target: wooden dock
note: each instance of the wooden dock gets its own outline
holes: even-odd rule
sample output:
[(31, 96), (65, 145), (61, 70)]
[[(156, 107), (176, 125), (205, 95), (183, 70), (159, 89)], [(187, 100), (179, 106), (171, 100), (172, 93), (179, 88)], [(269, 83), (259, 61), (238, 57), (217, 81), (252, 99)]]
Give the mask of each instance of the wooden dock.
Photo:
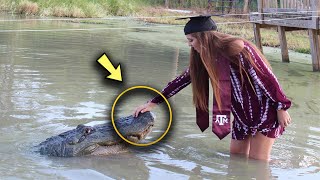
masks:
[(250, 12), (250, 20), (253, 21), (255, 41), (257, 46), (262, 50), (261, 35), (260, 30), (261, 28), (276, 27), (278, 31), (283, 62), (289, 62), (289, 58), (286, 37), (285, 31), (307, 30), (309, 35), (312, 60), (313, 71), (320, 71), (320, 33), (319, 26), (320, 4), (319, 0), (258, 0), (258, 12)]

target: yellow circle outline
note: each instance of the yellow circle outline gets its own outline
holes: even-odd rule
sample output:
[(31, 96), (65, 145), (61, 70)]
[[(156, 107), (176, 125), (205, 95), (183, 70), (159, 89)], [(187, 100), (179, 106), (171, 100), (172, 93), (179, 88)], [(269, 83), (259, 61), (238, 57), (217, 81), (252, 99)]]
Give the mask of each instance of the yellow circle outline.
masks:
[[(112, 124), (117, 134), (125, 141), (133, 145), (138, 146), (148, 146), (156, 143), (160, 141), (168, 132), (171, 126), (172, 120), (172, 112), (171, 107), (168, 101), (164, 96), (162, 93), (155, 89), (148, 86), (134, 86), (132, 87), (131, 87), (122, 92), (116, 99), (113, 104), (111, 112), (111, 116)], [(160, 95), (165, 101), (168, 107), (169, 111), (169, 121), (168, 126), (166, 130), (159, 138), (152, 142), (144, 144), (140, 144), (132, 142), (128, 140), (124, 137), (121, 134), (118, 130), (115, 124), (114, 119), (114, 109), (116, 104), (120, 97), (126, 93), (127, 92), (134, 89), (146, 89), (151, 90), (155, 92)]]

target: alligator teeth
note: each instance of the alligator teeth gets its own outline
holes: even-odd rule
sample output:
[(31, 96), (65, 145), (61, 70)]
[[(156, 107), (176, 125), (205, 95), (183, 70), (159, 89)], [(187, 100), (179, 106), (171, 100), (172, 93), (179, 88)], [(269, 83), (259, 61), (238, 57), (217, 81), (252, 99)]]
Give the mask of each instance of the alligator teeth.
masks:
[(126, 138), (129, 140), (133, 142), (138, 142), (141, 138), (141, 136), (139, 135), (130, 135)]
[(101, 146), (109, 146), (118, 145), (119, 143), (120, 142), (116, 142), (108, 141), (110, 142), (97, 143)]
[(127, 139), (133, 142), (138, 142), (143, 139), (148, 135), (151, 130), (153, 126), (154, 125), (150, 125), (150, 126), (140, 133), (135, 135), (131, 135), (127, 136)]
[(82, 152), (83, 156), (84, 155), (90, 154), (96, 150), (99, 146), (98, 144), (95, 144), (91, 145), (85, 148)]

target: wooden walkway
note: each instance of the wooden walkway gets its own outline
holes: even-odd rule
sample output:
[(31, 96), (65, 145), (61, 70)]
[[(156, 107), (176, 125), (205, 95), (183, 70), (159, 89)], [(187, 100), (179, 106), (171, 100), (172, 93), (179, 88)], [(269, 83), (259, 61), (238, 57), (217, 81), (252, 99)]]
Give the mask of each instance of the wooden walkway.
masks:
[(320, 4), (319, 0), (258, 0), (258, 12), (254, 12), (250, 13), (250, 20), (255, 22), (253, 23), (254, 27), (254, 32), (256, 45), (262, 50), (261, 37), (260, 29), (263, 28), (273, 27), (277, 27), (278, 31), (283, 62), (289, 62), (289, 58), (286, 37), (285, 31), (307, 30), (309, 35), (311, 52), (312, 56), (312, 61), (313, 71), (320, 71), (320, 33), (319, 26)]

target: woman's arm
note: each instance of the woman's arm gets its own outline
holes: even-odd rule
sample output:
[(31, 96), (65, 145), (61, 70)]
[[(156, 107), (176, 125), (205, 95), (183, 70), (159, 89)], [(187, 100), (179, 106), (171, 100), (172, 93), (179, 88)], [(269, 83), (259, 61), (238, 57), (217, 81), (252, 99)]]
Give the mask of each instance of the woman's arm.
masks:
[[(167, 84), (167, 85), (161, 92), (166, 99), (170, 98), (171, 97), (187, 86), (191, 83), (190, 72), (188, 67), (182, 74)], [(147, 103), (137, 107), (134, 112), (134, 116), (137, 117), (140, 112), (143, 113), (147, 111), (149, 111), (153, 108), (158, 104), (162, 103), (164, 100), (161, 95), (158, 95), (149, 101)]]
[[(274, 106), (277, 110), (277, 116), (279, 124), (283, 127), (287, 127), (291, 122), (291, 118), (289, 114), (286, 110), (291, 107), (291, 102), (285, 95), (277, 79), (270, 69), (264, 62), (261, 58), (255, 51), (255, 50), (247, 45), (245, 48), (247, 48), (254, 59), (255, 63), (261, 72), (257, 71), (253, 67), (252, 65), (247, 66), (249, 67), (248, 72), (252, 79), (255, 86), (259, 86), (263, 93), (264, 94), (274, 102)], [(257, 92), (258, 97), (259, 99), (259, 96), (260, 92)], [(240, 58), (242, 58), (241, 55)]]
[[(255, 86), (259, 86), (260, 88), (263, 92), (262, 93), (264, 94), (274, 102), (274, 105), (277, 110), (282, 110), (280, 109), (287, 110), (291, 105), (291, 101), (287, 98), (282, 89), (276, 77), (272, 72), (270, 68), (268, 67), (255, 50), (251, 47), (247, 45), (245, 47), (249, 52), (252, 58), (254, 59), (255, 63), (261, 72), (257, 71), (253, 66), (249, 64), (247, 71), (248, 73), (251, 77)], [(242, 62), (243, 60), (244, 62), (243, 56), (240, 56)], [(243, 63), (247, 63), (249, 62), (245, 62)], [(256, 93), (259, 94), (259, 92)]]
[[(191, 83), (190, 72), (188, 67), (182, 74), (167, 84), (167, 85), (161, 92), (166, 99), (167, 99), (173, 96), (181, 90), (187, 86)], [(164, 100), (161, 95), (158, 95), (152, 99), (151, 102), (157, 104), (159, 104), (163, 102)]]

